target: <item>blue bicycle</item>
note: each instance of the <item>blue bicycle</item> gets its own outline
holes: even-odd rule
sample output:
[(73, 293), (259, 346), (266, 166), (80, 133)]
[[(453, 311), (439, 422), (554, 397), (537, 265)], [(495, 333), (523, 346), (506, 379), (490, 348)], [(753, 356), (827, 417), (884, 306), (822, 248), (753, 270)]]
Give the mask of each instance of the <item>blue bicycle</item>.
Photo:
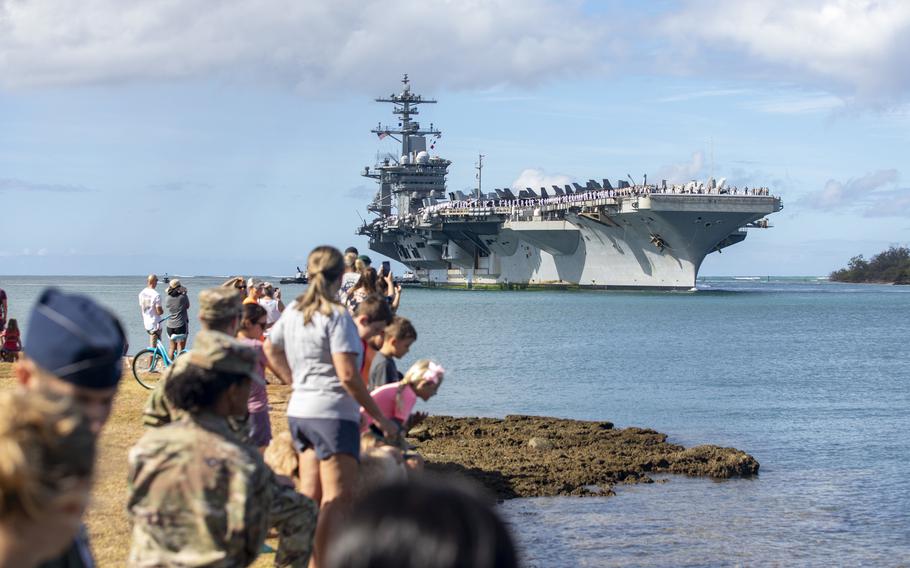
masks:
[[(147, 389), (153, 389), (162, 377), (164, 369), (171, 365), (176, 358), (185, 353), (186, 349), (177, 353), (173, 361), (170, 357), (169, 352), (159, 336), (154, 347), (147, 347), (141, 350), (133, 357), (132, 366), (133, 376), (140, 385)], [(170, 336), (171, 341), (186, 341), (186, 334)]]

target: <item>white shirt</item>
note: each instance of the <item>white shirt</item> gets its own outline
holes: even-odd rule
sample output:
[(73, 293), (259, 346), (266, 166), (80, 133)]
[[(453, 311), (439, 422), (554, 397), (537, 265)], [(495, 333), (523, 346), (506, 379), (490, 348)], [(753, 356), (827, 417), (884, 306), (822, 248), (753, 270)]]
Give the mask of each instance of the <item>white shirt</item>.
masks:
[(279, 301), (274, 299), (268, 299), (265, 298), (258, 300), (259, 305), (266, 310), (267, 318), (267, 324), (271, 325), (277, 321), (281, 315), (281, 311), (279, 309)]
[(342, 281), (338, 294), (339, 303), (346, 304), (347, 302), (349, 290), (356, 285), (362, 275), (357, 272), (348, 272), (343, 274)]
[(160, 317), (158, 311), (161, 307), (161, 297), (159, 292), (152, 288), (147, 287), (138, 295), (140, 308), (142, 314), (144, 327), (148, 331), (154, 331), (160, 329)]

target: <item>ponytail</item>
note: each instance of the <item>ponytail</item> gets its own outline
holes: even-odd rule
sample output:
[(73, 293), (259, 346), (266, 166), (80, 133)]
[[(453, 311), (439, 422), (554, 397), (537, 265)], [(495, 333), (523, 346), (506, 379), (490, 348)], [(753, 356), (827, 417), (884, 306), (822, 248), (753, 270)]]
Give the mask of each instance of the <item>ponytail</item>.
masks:
[(330, 246), (321, 246), (314, 249), (310, 254), (307, 262), (308, 286), (305, 292), (297, 298), (297, 309), (303, 313), (305, 324), (309, 324), (316, 312), (321, 313), (326, 316), (330, 316), (334, 310), (343, 309), (331, 289), (332, 284), (338, 280), (344, 271), (344, 258), (338, 250)]

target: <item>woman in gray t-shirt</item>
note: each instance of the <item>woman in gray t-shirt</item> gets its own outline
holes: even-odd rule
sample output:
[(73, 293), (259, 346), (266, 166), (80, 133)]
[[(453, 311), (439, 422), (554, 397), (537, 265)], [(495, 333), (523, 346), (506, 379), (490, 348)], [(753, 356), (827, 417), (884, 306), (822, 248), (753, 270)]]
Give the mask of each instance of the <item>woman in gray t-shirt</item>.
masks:
[(361, 405), (387, 435), (397, 435), (397, 426), (384, 416), (369, 394), (358, 372), (362, 346), (356, 325), (345, 308), (336, 301), (344, 268), (342, 253), (332, 247), (324, 246), (313, 250), (309, 256), (307, 268), (309, 283), (307, 290), (286, 310), (271, 329), (265, 347), (268, 357), (280, 375), (292, 384), (293, 391), (288, 406), (289, 429), (299, 454), (300, 491), (321, 504), (313, 554), (317, 561), (325, 548), (328, 529), (350, 501), (357, 486), (360, 436), (359, 410)]

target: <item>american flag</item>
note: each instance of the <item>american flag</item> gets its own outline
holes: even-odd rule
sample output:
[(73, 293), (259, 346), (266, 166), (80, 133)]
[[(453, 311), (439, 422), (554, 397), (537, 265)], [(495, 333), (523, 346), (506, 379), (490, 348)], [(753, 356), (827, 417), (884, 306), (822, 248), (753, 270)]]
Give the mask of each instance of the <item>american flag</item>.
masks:
[(381, 133), (377, 133), (379, 139), (381, 140), (390, 135), (389, 134), (388, 132), (379, 132)]

